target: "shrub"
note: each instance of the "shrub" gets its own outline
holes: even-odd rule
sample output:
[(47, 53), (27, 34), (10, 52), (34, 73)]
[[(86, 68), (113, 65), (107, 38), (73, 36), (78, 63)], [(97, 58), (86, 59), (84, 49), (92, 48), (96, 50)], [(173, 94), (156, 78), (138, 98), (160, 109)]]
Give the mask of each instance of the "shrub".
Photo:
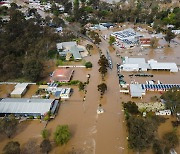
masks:
[(29, 116), (29, 119), (34, 119), (34, 116)]
[(86, 62), (85, 65), (86, 68), (92, 68), (92, 66), (93, 66), (91, 62)]

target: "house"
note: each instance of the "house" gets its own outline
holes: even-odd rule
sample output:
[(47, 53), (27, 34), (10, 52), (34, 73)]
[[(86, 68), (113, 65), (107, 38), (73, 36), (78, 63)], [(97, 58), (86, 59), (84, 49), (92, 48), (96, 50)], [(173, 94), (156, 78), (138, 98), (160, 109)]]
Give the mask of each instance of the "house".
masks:
[(55, 94), (54, 93), (55, 97), (55, 98), (60, 99), (58, 98), (65, 99), (69, 99), (70, 95), (71, 97), (72, 89), (70, 88), (57, 88)]
[(62, 56), (67, 57), (65, 56), (69, 53), (71, 53), (74, 59), (74, 60), (78, 61), (82, 59), (81, 52), (84, 52), (85, 50), (85, 48), (81, 47), (83, 46), (77, 45), (78, 44), (74, 41), (72, 42), (67, 42), (57, 43), (56, 46), (60, 56)]
[(57, 69), (52, 73), (52, 77), (50, 79), (51, 82), (57, 82), (55, 81), (62, 82), (69, 82), (71, 79), (73, 75), (74, 71), (73, 69), (69, 68), (65, 69), (67, 68), (59, 68)]
[(171, 111), (169, 110), (161, 110), (163, 111), (159, 111), (154, 114), (158, 115), (171, 115)]
[(28, 83), (18, 83), (15, 87), (15, 89), (11, 92), (10, 96), (16, 98), (20, 98), (26, 93), (28, 85)]
[(19, 98), (5, 98), (0, 100), (0, 116), (2, 117), (6, 115), (13, 114), (18, 117), (25, 117), (34, 116), (35, 118), (39, 116), (44, 116), (49, 111), (53, 114), (55, 114), (57, 112), (59, 105), (59, 100), (51, 99), (37, 99)]

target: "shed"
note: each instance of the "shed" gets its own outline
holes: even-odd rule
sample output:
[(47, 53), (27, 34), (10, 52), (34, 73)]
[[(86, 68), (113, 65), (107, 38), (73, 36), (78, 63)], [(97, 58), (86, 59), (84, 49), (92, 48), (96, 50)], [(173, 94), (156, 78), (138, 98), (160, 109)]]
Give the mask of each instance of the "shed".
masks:
[(11, 94), (11, 97), (17, 98), (21, 98), (26, 92), (27, 91), (28, 83), (18, 83), (15, 87), (15, 89), (11, 92), (10, 96)]

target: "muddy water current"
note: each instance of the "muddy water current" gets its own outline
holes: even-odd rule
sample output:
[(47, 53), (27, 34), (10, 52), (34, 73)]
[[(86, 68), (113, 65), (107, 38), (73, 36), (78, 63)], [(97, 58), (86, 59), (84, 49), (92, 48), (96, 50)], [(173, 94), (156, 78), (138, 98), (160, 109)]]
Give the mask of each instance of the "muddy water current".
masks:
[[(72, 139), (64, 146), (55, 147), (50, 153), (53, 154), (66, 154), (70, 153), (85, 154), (132, 154), (132, 151), (128, 150), (126, 137), (127, 137), (126, 127), (125, 125), (121, 102), (131, 100), (130, 96), (119, 93), (119, 87), (116, 66), (117, 63), (121, 63), (121, 59), (115, 55), (115, 51), (110, 52), (113, 62), (113, 69), (109, 70), (104, 82), (107, 84), (108, 89), (103, 98), (100, 100), (100, 95), (97, 89), (97, 85), (101, 83), (102, 81), (101, 77), (98, 71), (99, 67), (97, 63), (99, 58), (99, 54), (97, 51), (93, 51), (92, 56), (86, 57), (85, 60), (93, 62), (93, 68), (88, 70), (84, 68), (76, 68), (73, 79), (78, 79), (85, 82), (87, 79), (86, 75), (89, 74), (91, 75), (90, 81), (86, 88), (87, 92), (85, 101), (83, 101), (84, 93), (79, 91), (77, 87), (73, 87), (74, 91), (71, 98), (69, 100), (62, 102), (58, 114), (55, 119), (48, 123), (47, 128), (51, 133), (50, 139), (53, 140), (53, 133), (55, 130), (57, 125), (68, 124), (70, 128)], [(166, 61), (180, 63), (179, 59), (180, 55), (180, 46), (175, 46), (173, 43), (171, 48), (152, 50), (148, 49), (140, 52), (135, 49), (130, 53), (124, 50), (120, 51), (121, 56), (138, 57), (143, 57), (147, 60), (152, 58), (161, 61)], [(23, 144), (31, 138), (36, 138), (41, 142), (41, 131), (44, 127), (45, 124), (38, 121), (20, 123), (20, 128), (12, 140), (16, 140)], [(180, 83), (180, 73), (172, 73), (160, 71), (150, 71), (149, 74), (154, 74), (153, 78), (134, 77), (132, 78), (128, 77), (130, 73), (125, 72), (121, 73), (125, 76), (125, 82), (129, 83), (134, 80), (140, 83), (144, 83), (148, 80), (159, 80), (164, 83)], [(141, 99), (133, 99), (133, 101), (143, 102), (149, 101), (151, 96), (160, 95), (159, 93), (153, 92), (149, 92)], [(108, 43), (103, 40), (99, 46), (103, 53), (105, 54), (108, 47)], [(0, 151), (2, 150), (4, 145), (9, 141), (5, 136), (1, 135), (0, 146)], [(102, 104), (102, 108), (106, 111), (102, 114), (98, 116), (96, 112), (98, 104)], [(146, 154), (153, 154), (150, 150), (146, 152)], [(167, 127), (171, 124), (167, 124)]]

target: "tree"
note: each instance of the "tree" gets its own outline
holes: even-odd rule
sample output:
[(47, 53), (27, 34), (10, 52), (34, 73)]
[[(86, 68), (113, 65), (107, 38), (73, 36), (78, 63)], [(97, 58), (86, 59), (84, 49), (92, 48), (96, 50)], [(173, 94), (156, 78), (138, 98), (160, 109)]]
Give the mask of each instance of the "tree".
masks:
[(93, 66), (91, 62), (86, 62), (85, 64), (86, 68), (92, 68), (92, 66)]
[(180, 112), (180, 101), (179, 103), (180, 97), (180, 90), (179, 92), (176, 88), (172, 88), (174, 89), (171, 89), (168, 91), (162, 94), (160, 98), (164, 100), (166, 102), (165, 104), (167, 109), (170, 109), (172, 113), (175, 113), (173, 114)]
[(29, 57), (31, 58), (26, 59), (24, 63), (24, 69), (23, 67), (25, 77), (30, 80), (32, 81), (36, 81), (41, 75), (42, 69), (43, 68), (42, 64), (39, 60), (34, 57)]
[(166, 34), (165, 39), (168, 43), (169, 48), (170, 46), (170, 44), (171, 40), (175, 38), (175, 34), (174, 33), (173, 34), (171, 30), (167, 30)]
[(114, 36), (110, 36), (109, 40), (109, 44), (112, 45), (116, 40)]
[(6, 154), (20, 154), (20, 146), (19, 142), (17, 142), (11, 141), (7, 143), (3, 149), (3, 153)]
[(153, 38), (152, 38), (150, 43), (151, 47), (152, 49), (153, 47), (153, 49), (157, 47), (158, 41), (155, 37)]
[(129, 132), (128, 140), (130, 148), (131, 148), (136, 151), (142, 151), (148, 148), (149, 148), (153, 141), (155, 137), (155, 136), (154, 132), (158, 129), (157, 128), (154, 124), (151, 119), (144, 119), (140, 117), (136, 117), (132, 116), (127, 120), (128, 133)]
[(85, 84), (81, 82), (79, 82), (78, 87), (79, 87), (79, 91), (84, 90), (85, 86)]
[(41, 142), (40, 146), (42, 154), (43, 153), (47, 153), (47, 154), (51, 151), (52, 147), (51, 143), (50, 143), (49, 139), (45, 139)]
[(165, 133), (163, 136), (163, 140), (164, 144), (166, 147), (166, 148), (170, 150), (171, 148), (175, 148), (178, 144), (179, 146), (179, 139), (176, 133), (177, 132), (167, 132), (169, 133)]
[(29, 139), (23, 146), (21, 152), (21, 154), (35, 154), (39, 152), (39, 147), (37, 143), (37, 140), (33, 138), (31, 139)]
[(155, 154), (163, 154), (162, 146), (161, 145), (159, 140), (155, 140), (153, 144), (152, 149), (154, 153)]
[(47, 129), (43, 129), (41, 133), (41, 134), (43, 138), (43, 139), (47, 139), (49, 136), (49, 131)]
[(58, 125), (54, 134), (54, 139), (57, 145), (63, 145), (67, 143), (70, 139), (71, 136), (68, 125)]
[(93, 49), (93, 45), (89, 44), (87, 44), (86, 47), (87, 50), (92, 50)]
[(108, 61), (107, 58), (103, 55), (102, 54), (98, 62), (99, 65), (102, 66), (108, 67), (109, 63), (108, 65)]
[(104, 83), (102, 83), (98, 85), (98, 91), (100, 91), (101, 97), (102, 97), (107, 89), (107, 85)]
[(123, 104), (124, 109), (129, 113), (134, 114), (138, 114), (139, 112), (138, 107), (134, 102), (128, 101), (128, 102)]
[(100, 74), (101, 72), (102, 78), (104, 81), (104, 77), (107, 72), (107, 68), (105, 66), (101, 66), (99, 69)]
[(18, 121), (16, 120), (14, 115), (9, 115), (8, 117), (4, 117), (4, 118), (0, 120), (0, 131), (6, 134), (8, 138), (12, 138), (11, 137), (16, 131), (18, 123)]

